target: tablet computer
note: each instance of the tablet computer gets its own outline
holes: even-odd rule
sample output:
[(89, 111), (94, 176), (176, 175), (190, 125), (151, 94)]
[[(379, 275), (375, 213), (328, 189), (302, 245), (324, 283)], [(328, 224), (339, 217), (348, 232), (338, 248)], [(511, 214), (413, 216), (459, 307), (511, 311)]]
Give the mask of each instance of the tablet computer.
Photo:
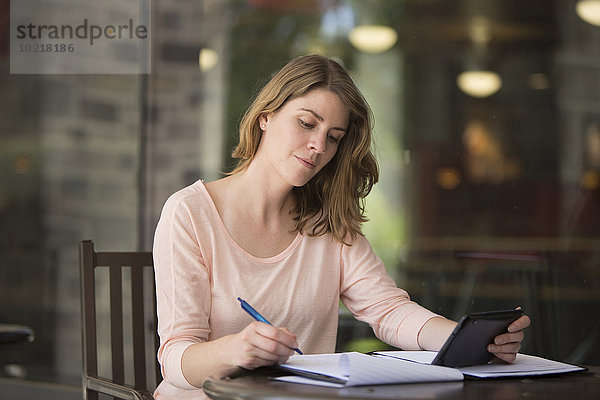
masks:
[(507, 331), (508, 326), (523, 314), (522, 309), (516, 309), (512, 310), (508, 310), (474, 313), (468, 314), (462, 317), (456, 327), (431, 364), (452, 367), (462, 367), (485, 364), (491, 361), (493, 357), (491, 353), (487, 351), (487, 345), (492, 343), (496, 336)]

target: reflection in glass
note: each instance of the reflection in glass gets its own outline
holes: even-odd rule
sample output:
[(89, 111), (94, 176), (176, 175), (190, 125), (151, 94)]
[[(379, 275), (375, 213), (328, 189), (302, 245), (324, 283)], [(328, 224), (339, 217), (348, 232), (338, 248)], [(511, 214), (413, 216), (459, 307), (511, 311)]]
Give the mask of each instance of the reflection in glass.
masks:
[[(10, 75), (7, 37), (0, 45), (2, 117), (0, 121), (0, 301), (0, 320), (32, 326), (38, 337), (27, 349), (3, 350), (0, 365), (20, 366), (0, 369), (0, 374), (80, 384), (79, 305), (77, 242), (92, 238), (100, 250), (150, 249), (161, 206), (170, 193), (200, 178), (212, 181), (231, 169), (230, 155), (242, 111), (269, 74), (295, 55), (318, 52), (340, 60), (347, 67), (373, 109), (375, 138), (382, 174), (366, 205), (371, 220), (363, 229), (394, 278), (417, 301), (452, 318), (464, 312), (522, 306), (535, 318), (523, 351), (573, 363), (600, 364), (598, 307), (600, 302), (600, 146), (597, 68), (600, 63), (600, 30), (579, 18), (574, 7), (593, 2), (576, 0), (532, 2), (495, 0), (489, 1), (284, 1), (264, 0), (181, 2), (167, 0), (154, 3), (152, 73), (148, 75)], [(456, 77), (476, 63), (501, 77), (501, 88), (487, 97), (469, 97), (457, 87)], [(372, 24), (387, 26), (397, 34), (379, 54), (358, 50), (347, 37), (353, 28)], [(369, 328), (350, 320), (341, 322), (339, 350), (370, 336)], [(505, 258), (467, 258), (463, 254), (503, 254)], [(0, 9), (8, 22), (9, 8)], [(537, 258), (525, 261), (522, 256), (532, 254)]]

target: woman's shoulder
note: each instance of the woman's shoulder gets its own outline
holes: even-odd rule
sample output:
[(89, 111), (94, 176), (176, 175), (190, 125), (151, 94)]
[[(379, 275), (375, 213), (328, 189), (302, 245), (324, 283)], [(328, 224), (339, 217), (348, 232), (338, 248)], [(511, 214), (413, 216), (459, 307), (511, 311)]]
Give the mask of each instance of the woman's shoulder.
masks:
[(192, 205), (205, 204), (207, 201), (205, 184), (203, 180), (198, 180), (190, 185), (180, 189), (170, 195), (167, 199), (164, 205), (163, 209), (175, 209), (183, 205)]
[(348, 233), (345, 238), (344, 243), (342, 246), (342, 253), (349, 255), (368, 254), (372, 252), (372, 248), (371, 244), (367, 238), (361, 233), (357, 233), (353, 235)]

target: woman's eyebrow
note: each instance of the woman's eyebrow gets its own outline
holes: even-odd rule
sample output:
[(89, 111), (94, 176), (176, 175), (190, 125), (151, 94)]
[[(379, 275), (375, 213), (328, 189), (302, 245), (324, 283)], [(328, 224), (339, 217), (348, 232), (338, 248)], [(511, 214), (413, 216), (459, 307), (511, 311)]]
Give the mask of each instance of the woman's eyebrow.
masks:
[[(300, 110), (305, 111), (310, 113), (318, 120), (322, 122), (324, 121), (324, 118), (320, 115), (314, 111), (310, 109), (304, 108), (300, 108)], [(335, 130), (339, 130), (345, 133), (346, 131), (346, 129), (338, 127), (332, 127), (331, 129)]]

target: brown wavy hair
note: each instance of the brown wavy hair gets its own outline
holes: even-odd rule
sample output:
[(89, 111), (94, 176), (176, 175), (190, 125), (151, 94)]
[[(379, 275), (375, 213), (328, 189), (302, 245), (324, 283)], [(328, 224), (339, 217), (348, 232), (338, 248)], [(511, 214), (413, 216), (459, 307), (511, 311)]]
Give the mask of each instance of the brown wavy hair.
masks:
[(277, 111), (290, 99), (301, 96), (316, 88), (325, 89), (337, 94), (350, 113), (348, 130), (340, 142), (336, 153), (330, 162), (304, 186), (293, 188), (292, 192), (295, 196), (296, 230), (302, 233), (307, 232), (311, 236), (317, 236), (329, 233), (339, 242), (347, 244), (348, 234), (353, 240), (361, 231), (361, 225), (367, 221), (364, 208), (364, 200), (378, 180), (379, 172), (377, 163), (372, 151), (372, 113), (366, 101), (345, 69), (337, 61), (318, 55), (308, 55), (295, 58), (278, 71), (262, 89), (246, 111), (241, 121), (239, 131), (240, 135), (239, 142), (231, 155), (239, 161), (232, 174), (245, 170), (255, 157), (261, 137), (259, 116)]

